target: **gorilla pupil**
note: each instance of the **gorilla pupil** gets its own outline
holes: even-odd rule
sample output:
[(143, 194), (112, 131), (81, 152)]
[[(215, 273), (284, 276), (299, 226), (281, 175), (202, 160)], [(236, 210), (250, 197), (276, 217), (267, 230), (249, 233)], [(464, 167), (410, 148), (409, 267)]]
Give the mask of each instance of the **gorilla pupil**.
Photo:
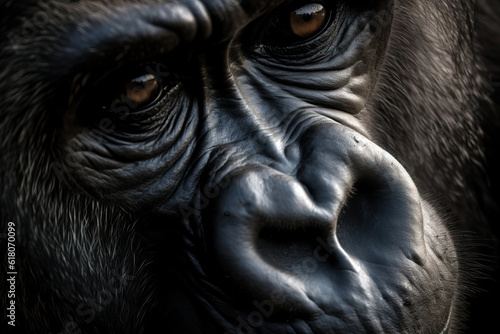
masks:
[(292, 32), (295, 36), (303, 38), (307, 38), (312, 36), (320, 31), (323, 26), (325, 22), (326, 14), (325, 8), (319, 4), (309, 4), (291, 12), (290, 17), (290, 25)]

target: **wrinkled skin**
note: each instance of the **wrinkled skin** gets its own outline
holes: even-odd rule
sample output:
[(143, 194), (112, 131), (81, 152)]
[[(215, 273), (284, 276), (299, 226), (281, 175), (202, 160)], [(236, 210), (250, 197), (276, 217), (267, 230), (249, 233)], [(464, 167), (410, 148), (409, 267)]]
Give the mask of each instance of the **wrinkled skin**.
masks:
[[(5, 323), (5, 328), (47, 333), (143, 332), (190, 333), (434, 333), (490, 332), (498, 328), (497, 238), (498, 232), (498, 167), (493, 159), (498, 153), (498, 118), (496, 110), (498, 68), (494, 22), (500, 6), (495, 2), (479, 1), (476, 14), (467, 1), (268, 1), (248, 0), (66, 1), (2, 1), (0, 60), (0, 123), (2, 162), (0, 168), (1, 234), (14, 222), (16, 233), (16, 328)], [(289, 31), (290, 12), (324, 9), (325, 20), (311, 36), (298, 37)], [(155, 98), (141, 104), (120, 97), (144, 75), (162, 87)], [(4, 311), (9, 304), (7, 284), (0, 287)], [(2, 240), (2, 257), (7, 257), (6, 236)], [(2, 282), (9, 278), (2, 268)]]

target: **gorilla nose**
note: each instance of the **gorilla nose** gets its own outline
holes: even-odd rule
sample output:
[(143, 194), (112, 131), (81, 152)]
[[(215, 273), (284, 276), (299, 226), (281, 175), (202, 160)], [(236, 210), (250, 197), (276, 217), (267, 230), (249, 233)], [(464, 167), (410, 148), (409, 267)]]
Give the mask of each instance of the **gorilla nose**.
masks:
[[(400, 164), (391, 156), (359, 135), (351, 135), (352, 131), (340, 130), (328, 146), (302, 147), (303, 156), (294, 176), (288, 175), (266, 166), (249, 167), (231, 175), (229, 185), (218, 195), (214, 217), (214, 255), (232, 286), (239, 295), (246, 295), (253, 306), (272, 305), (272, 316), (301, 317), (313, 317), (324, 312), (323, 306), (360, 296), (347, 296), (345, 286), (361, 288), (366, 282), (366, 268), (374, 264), (392, 267), (391, 258), (399, 256), (418, 260), (424, 250), (422, 216), (420, 198), (415, 186)], [(313, 145), (319, 134), (323, 139), (333, 132), (316, 131), (303, 141)]]
[(308, 300), (306, 284), (318, 270), (320, 266), (327, 267), (326, 262), (332, 263), (344, 269), (354, 270), (345, 256), (342, 260), (342, 252), (336, 252), (335, 215), (337, 210), (331, 211), (316, 205), (305, 187), (294, 178), (265, 167), (255, 170), (245, 171), (231, 177), (231, 184), (219, 198), (215, 220), (215, 244), (216, 256), (229, 277), (240, 291), (250, 296), (256, 302), (267, 300), (275, 303), (274, 313), (309, 313), (315, 309), (315, 305)]

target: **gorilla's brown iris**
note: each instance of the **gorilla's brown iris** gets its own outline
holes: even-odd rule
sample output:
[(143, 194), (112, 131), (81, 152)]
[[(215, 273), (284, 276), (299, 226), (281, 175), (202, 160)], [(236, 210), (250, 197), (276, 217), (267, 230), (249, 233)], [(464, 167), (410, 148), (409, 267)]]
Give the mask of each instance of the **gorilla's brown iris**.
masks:
[(318, 4), (309, 4), (299, 8), (295, 10), (290, 13), (290, 26), (292, 33), (298, 37), (302, 38), (306, 38), (310, 37), (319, 32), (322, 28), (326, 20), (326, 10), (322, 5)]
[(161, 86), (156, 77), (152, 74), (146, 74), (130, 80), (125, 83), (125, 90), (128, 100), (140, 106), (147, 105), (155, 101), (161, 92)]

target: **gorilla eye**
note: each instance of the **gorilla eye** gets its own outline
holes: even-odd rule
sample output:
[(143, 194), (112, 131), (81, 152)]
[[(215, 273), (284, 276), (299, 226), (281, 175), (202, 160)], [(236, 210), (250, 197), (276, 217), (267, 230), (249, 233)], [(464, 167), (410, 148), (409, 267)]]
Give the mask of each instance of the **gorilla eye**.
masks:
[[(111, 78), (98, 86), (107, 91), (109, 95), (114, 99), (110, 101), (104, 99), (101, 109), (104, 111), (112, 111), (118, 106), (125, 106), (132, 111), (144, 110), (153, 106), (160, 100), (163, 95), (169, 91), (179, 83), (178, 76), (170, 72), (162, 64), (147, 64), (134, 69), (128, 69), (121, 71), (120, 75)], [(111, 95), (109, 93), (110, 86), (113, 91)]]
[(319, 32), (323, 27), (326, 20), (326, 11), (324, 7), (320, 4), (309, 4), (292, 11), (290, 14), (290, 24), (291, 32), (298, 37), (303, 38), (308, 38)]
[(98, 79), (89, 87), (89, 91), (80, 96), (77, 103), (77, 118), (81, 122), (89, 125), (99, 123), (102, 118), (109, 118), (124, 123), (136, 121), (150, 117), (156, 112), (155, 106), (159, 104), (165, 96), (181, 83), (182, 79), (180, 75), (170, 71), (160, 63), (147, 63), (137, 66), (127, 66), (116, 69)]
[(282, 48), (292, 47), (307, 43), (324, 32), (336, 16), (337, 10), (340, 4), (335, 1), (326, 2), (320, 1), (304, 4), (304, 1), (298, 5), (296, 0), (291, 3), (278, 8), (263, 19), (264, 28), (259, 39), (261, 44), (270, 49), (279, 53), (283, 51)]
[(147, 105), (153, 102), (158, 99), (161, 94), (161, 86), (158, 80), (154, 75), (150, 74), (146, 74), (135, 78), (128, 81), (125, 84), (126, 97), (133, 103), (137, 104), (138, 106)]

